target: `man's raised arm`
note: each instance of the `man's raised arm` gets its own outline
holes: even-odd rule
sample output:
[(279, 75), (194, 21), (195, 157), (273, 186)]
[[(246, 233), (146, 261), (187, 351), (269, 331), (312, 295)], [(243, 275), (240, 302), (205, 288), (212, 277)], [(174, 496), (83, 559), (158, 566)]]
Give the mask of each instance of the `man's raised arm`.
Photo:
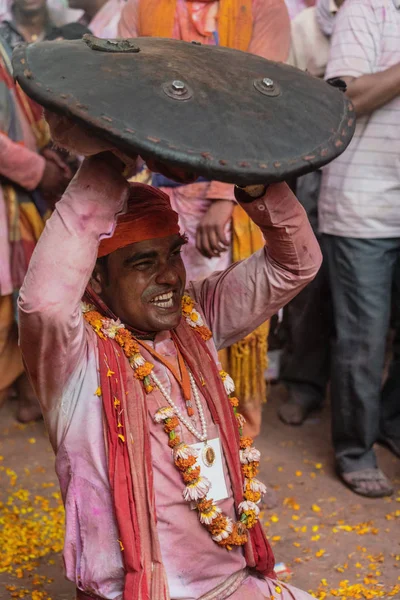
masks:
[(243, 191), (236, 192), (238, 201), (251, 218), (262, 230), (266, 243), (265, 247), (244, 261), (234, 264), (226, 272), (216, 273), (207, 279), (191, 284), (191, 292), (199, 303), (213, 334), (217, 348), (224, 348), (244, 337), (268, 319), (300, 292), (302, 288), (314, 278), (318, 271), (322, 260), (321, 252), (304, 210), (294, 195), (285, 183), (270, 185), (265, 194), (259, 198), (253, 200)]
[(85, 160), (56, 207), (35, 249), (19, 298), (20, 342), (24, 360), (43, 409), (48, 411), (58, 401), (60, 392), (71, 374), (75, 371), (80, 357), (85, 350), (85, 329), (80, 307), (80, 302), (96, 261), (99, 242), (102, 236), (111, 234), (114, 227), (116, 214), (122, 211), (128, 192), (128, 184), (111, 162), (98, 155)]

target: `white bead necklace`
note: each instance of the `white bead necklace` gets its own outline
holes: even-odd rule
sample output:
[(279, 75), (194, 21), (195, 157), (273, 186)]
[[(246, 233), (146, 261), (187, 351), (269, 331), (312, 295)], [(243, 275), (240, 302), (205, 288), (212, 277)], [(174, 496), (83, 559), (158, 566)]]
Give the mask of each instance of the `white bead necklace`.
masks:
[(194, 399), (199, 415), (201, 427), (201, 433), (196, 429), (189, 420), (184, 417), (182, 413), (158, 378), (152, 370), (151, 377), (165, 399), (171, 407), (179, 420), (200, 442), (207, 442), (208, 437), (207, 434), (207, 426), (197, 387), (194, 378), (190, 371), (188, 371), (191, 387)]

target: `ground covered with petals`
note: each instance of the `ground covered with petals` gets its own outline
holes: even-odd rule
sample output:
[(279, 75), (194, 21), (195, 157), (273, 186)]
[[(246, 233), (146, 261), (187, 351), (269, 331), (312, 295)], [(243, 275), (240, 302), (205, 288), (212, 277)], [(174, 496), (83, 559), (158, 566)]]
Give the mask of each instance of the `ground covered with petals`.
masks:
[[(262, 521), (275, 552), (277, 563), (285, 563), (285, 572), (281, 575), (294, 585), (308, 591), (321, 600), (328, 598), (363, 600), (378, 598), (400, 600), (400, 462), (385, 449), (377, 448), (380, 465), (394, 483), (396, 492), (392, 498), (372, 500), (354, 495), (337, 480), (334, 474), (329, 435), (329, 408), (311, 417), (302, 427), (294, 428), (281, 424), (275, 414), (281, 395), (281, 387), (274, 387), (264, 415), (263, 434), (256, 443), (262, 454), (260, 479), (276, 489), (277, 507), (262, 512)], [(54, 469), (54, 458), (42, 423), (25, 426), (17, 424), (13, 418), (14, 405), (10, 402), (0, 413), (0, 599), (25, 598), (29, 600), (74, 600), (74, 586), (63, 579), (61, 559), (64, 514)]]

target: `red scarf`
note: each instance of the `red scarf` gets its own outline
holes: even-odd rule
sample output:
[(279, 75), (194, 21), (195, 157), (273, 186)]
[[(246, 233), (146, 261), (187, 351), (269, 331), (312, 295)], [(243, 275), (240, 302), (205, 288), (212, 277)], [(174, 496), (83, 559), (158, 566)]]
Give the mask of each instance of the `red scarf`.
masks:
[[(150, 438), (147, 422), (146, 397), (142, 383), (127, 375), (130, 365), (117, 343), (109, 339), (103, 340), (99, 338), (98, 345), (99, 350), (100, 380), (104, 409), (110, 483), (125, 569), (125, 576), (123, 600), (169, 600), (166, 575), (163, 567), (157, 533), (151, 457)], [(236, 506), (243, 500), (243, 483), (239, 455), (239, 438), (237, 424), (215, 361), (207, 345), (193, 328), (182, 318), (177, 328), (172, 331), (172, 337), (203, 393), (214, 422), (221, 428), (221, 442), (226, 459)], [(265, 576), (274, 577), (274, 556), (259, 521), (249, 532), (249, 541), (244, 548), (246, 564)], [(89, 299), (103, 315), (112, 318), (116, 318), (93, 292), (88, 292)], [(124, 442), (119, 436), (121, 430), (118, 426), (118, 414), (115, 408), (115, 400), (120, 402), (121, 413), (119, 418), (123, 426)], [(201, 385), (202, 380), (207, 382), (206, 386)]]

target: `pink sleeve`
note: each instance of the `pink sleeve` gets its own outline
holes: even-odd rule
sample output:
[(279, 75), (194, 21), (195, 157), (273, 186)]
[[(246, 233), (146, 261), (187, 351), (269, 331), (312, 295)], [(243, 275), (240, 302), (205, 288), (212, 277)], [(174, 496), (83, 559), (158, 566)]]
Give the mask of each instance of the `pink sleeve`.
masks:
[(128, 187), (125, 179), (104, 160), (94, 157), (85, 160), (49, 219), (36, 247), (19, 297), (20, 343), (26, 366), (44, 410), (49, 410), (59, 397), (62, 389), (75, 370), (86, 347), (85, 325), (80, 306), (81, 299), (96, 262), (98, 245), (101, 238), (113, 232), (116, 214), (123, 209)]
[(133, 38), (138, 37), (138, 27), (139, 29), (138, 17), (139, 7), (138, 0), (127, 0), (127, 1), (122, 11), (121, 16), (118, 27), (118, 33), (119, 37), (126, 38)]
[(0, 175), (28, 190), (34, 190), (39, 184), (42, 178), (45, 166), (45, 160), (42, 156), (20, 144), (14, 142), (4, 134), (0, 132)]
[(249, 52), (263, 57), (269, 60), (280, 62), (285, 62), (289, 56), (291, 31), (288, 11), (284, 0), (254, 0), (253, 5), (253, 14), (254, 22), (252, 39), (249, 48)]
[(283, 183), (270, 185), (265, 196), (250, 203), (241, 205), (255, 223), (262, 229), (266, 242), (266, 246), (244, 261), (234, 264), (227, 270), (221, 273), (216, 273), (202, 281), (191, 283), (189, 290), (199, 303), (208, 324), (212, 330), (215, 343), (218, 349), (226, 347), (244, 337), (268, 319), (300, 292), (317, 274), (322, 260), (320, 249), (304, 210), (287, 185)]

